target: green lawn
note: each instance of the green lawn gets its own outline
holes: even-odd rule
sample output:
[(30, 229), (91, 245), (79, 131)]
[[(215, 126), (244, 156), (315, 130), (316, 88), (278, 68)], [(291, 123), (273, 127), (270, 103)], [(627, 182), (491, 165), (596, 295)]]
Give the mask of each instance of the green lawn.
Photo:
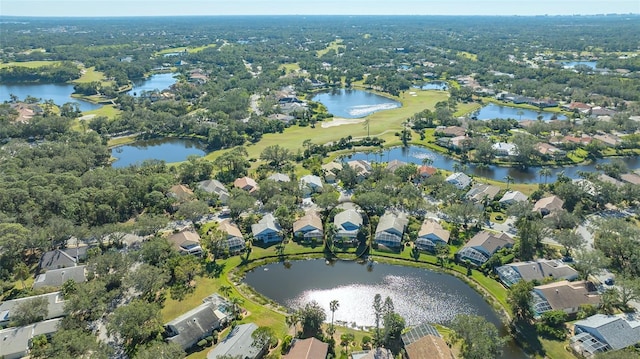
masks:
[(209, 45), (205, 45), (197, 47), (183, 47), (169, 48), (158, 51), (155, 54), (156, 56), (170, 53), (179, 52), (184, 52), (185, 50), (190, 53), (196, 53), (208, 48), (212, 48), (216, 47), (216, 44), (207, 44)]
[(109, 118), (112, 119), (119, 115), (122, 111), (118, 109), (117, 109), (112, 105), (103, 105), (101, 108), (94, 110), (83, 112), (83, 115), (89, 115), (93, 114), (97, 116), (104, 116)]
[(89, 68), (84, 68), (81, 77), (71, 82), (78, 83), (85, 83), (99, 81), (103, 85), (110, 85), (114, 83), (110, 81), (105, 81), (105, 77), (104, 72), (96, 71), (94, 66)]
[(61, 63), (61, 61), (28, 61), (24, 62), (16, 62), (0, 63), (0, 68), (2, 68), (16, 66), (31, 68), (35, 68), (45, 66), (57, 65)]
[(347, 47), (341, 43), (344, 41), (342, 39), (338, 39), (336, 40), (331, 42), (326, 48), (321, 50), (317, 50), (316, 53), (317, 57), (320, 57), (327, 53), (331, 50), (335, 50), (337, 52), (340, 47), (345, 48)]
[(286, 63), (288, 64), (283, 64), (279, 66), (280, 69), (284, 69), (286, 73), (291, 73), (300, 70), (300, 67), (298, 63)]

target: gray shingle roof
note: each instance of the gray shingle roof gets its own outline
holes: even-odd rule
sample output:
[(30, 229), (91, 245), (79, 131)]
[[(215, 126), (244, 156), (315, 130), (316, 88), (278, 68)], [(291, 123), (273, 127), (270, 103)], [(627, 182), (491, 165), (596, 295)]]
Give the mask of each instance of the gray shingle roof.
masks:
[(221, 326), (221, 321), (225, 320), (226, 316), (218, 310), (218, 307), (212, 302), (206, 302), (164, 325), (170, 334), (176, 334), (168, 338), (169, 341), (178, 344), (185, 350), (193, 346), (201, 339), (211, 334), (211, 332)]
[(82, 247), (59, 249), (47, 252), (43, 254), (40, 260), (39, 268), (49, 270), (75, 266), (79, 260), (85, 259), (86, 257), (88, 246), (80, 246)]
[(0, 303), (0, 323), (5, 323), (11, 321), (11, 313), (14, 308), (20, 304), (33, 299), (43, 297), (48, 300), (47, 313), (46, 319), (50, 319), (60, 317), (65, 314), (64, 307), (64, 301), (60, 292), (54, 292), (45, 294), (34, 296), (10, 300)]
[(50, 270), (49, 270), (44, 273), (37, 276), (33, 285), (33, 289), (45, 287), (60, 287), (68, 280), (72, 280), (77, 283), (81, 283), (86, 281), (85, 269), (86, 265), (72, 267)]
[(239, 356), (244, 359), (255, 359), (264, 349), (253, 346), (253, 342), (252, 334), (258, 327), (256, 324), (252, 323), (245, 324), (239, 325), (232, 329), (225, 339), (219, 343), (216, 347), (207, 354), (207, 359), (216, 359), (223, 356), (227, 356), (234, 357)]
[(58, 326), (62, 319), (53, 319), (32, 324), (27, 326), (0, 330), (0, 357), (5, 358), (19, 358), (28, 354), (29, 345), (32, 338), (39, 335), (48, 335), (57, 331)]
[(276, 219), (271, 213), (267, 213), (259, 222), (251, 226), (253, 235), (256, 236), (261, 233), (268, 229), (278, 232), (282, 230), (279, 224)]
[(640, 342), (640, 319), (637, 315), (629, 314), (609, 315), (597, 314), (586, 319), (575, 322), (576, 329), (580, 328), (580, 330), (588, 332), (608, 344), (615, 350), (621, 349)]

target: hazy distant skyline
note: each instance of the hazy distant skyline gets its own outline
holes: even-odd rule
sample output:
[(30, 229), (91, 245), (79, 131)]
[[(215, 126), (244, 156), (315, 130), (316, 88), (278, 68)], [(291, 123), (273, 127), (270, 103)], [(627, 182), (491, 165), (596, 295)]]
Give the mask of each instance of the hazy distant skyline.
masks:
[(113, 0), (73, 0), (69, 1), (49, 0), (2, 0), (0, 4), (0, 15), (9, 16), (71, 16), (75, 17), (148, 16), (226, 15), (571, 15), (616, 14), (640, 13), (640, 0), (538, 0), (534, 1), (512, 0), (494, 0), (490, 1), (472, 0), (322, 0), (315, 1), (295, 0)]

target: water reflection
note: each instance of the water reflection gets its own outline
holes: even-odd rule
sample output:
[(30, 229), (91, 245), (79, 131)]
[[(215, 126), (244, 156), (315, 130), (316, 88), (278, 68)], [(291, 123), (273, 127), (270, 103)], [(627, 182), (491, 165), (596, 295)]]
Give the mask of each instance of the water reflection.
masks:
[(337, 117), (348, 118), (360, 118), (375, 112), (401, 107), (400, 103), (391, 99), (367, 91), (347, 89), (336, 89), (331, 91), (319, 93), (313, 97), (313, 100), (321, 103), (327, 107), (329, 113)]

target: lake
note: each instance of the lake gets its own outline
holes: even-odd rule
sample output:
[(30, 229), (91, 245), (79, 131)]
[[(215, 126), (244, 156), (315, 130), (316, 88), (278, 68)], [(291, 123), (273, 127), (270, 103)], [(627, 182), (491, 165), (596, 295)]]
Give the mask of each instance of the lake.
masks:
[[(388, 162), (392, 160), (398, 160), (413, 163), (421, 165), (424, 158), (431, 158), (433, 167), (450, 171), (456, 171), (456, 167), (461, 166), (460, 162), (450, 157), (423, 147), (415, 146), (404, 147), (395, 147), (384, 150), (378, 154), (363, 152), (356, 152), (345, 156), (345, 160), (367, 160), (373, 162)], [(479, 166), (475, 164), (467, 163), (465, 172), (479, 177), (489, 178), (500, 181), (504, 181), (507, 176), (511, 176), (515, 183), (542, 183), (545, 179), (540, 177), (539, 172), (542, 167), (532, 167), (526, 170), (515, 168), (490, 165), (486, 167)], [(588, 172), (597, 172), (596, 165), (601, 164), (610, 163), (614, 158), (603, 158), (594, 163), (563, 167), (550, 167), (551, 175), (546, 178), (547, 182), (554, 182), (559, 174), (562, 173), (566, 176), (573, 179), (580, 178), (579, 174), (581, 171)], [(640, 157), (626, 157), (620, 159), (631, 169), (635, 169), (640, 168)]]
[(574, 68), (579, 65), (581, 65), (589, 67), (593, 69), (595, 69), (597, 64), (597, 61), (567, 61), (565, 62), (561, 62), (561, 63), (564, 67), (565, 68)]
[(434, 81), (426, 83), (425, 84), (421, 86), (417, 86), (414, 88), (419, 88), (423, 90), (447, 90), (448, 86), (447, 82), (441, 81)]
[(561, 114), (543, 111), (537, 111), (528, 109), (524, 109), (490, 103), (479, 110), (473, 113), (472, 116), (476, 116), (478, 120), (503, 119), (528, 120), (535, 120), (541, 115), (543, 121), (548, 121), (555, 117), (557, 119), (566, 121), (567, 117)]
[(89, 111), (99, 109), (102, 105), (71, 97), (71, 95), (74, 91), (74, 85), (66, 83), (60, 83), (56, 84), (0, 84), (0, 102), (11, 101), (10, 94), (16, 95), (20, 100), (24, 100), (28, 96), (30, 96), (41, 99), (43, 102), (47, 100), (52, 100), (56, 105), (61, 106), (69, 102), (77, 103), (81, 111)]
[(139, 141), (132, 144), (115, 147), (111, 151), (113, 157), (118, 159), (112, 163), (112, 167), (116, 168), (120, 168), (141, 163), (146, 160), (160, 160), (169, 163), (185, 161), (190, 155), (202, 156), (206, 154), (205, 145), (195, 140), (170, 138), (158, 139)]
[(159, 74), (155, 74), (145, 79), (133, 80), (133, 88), (126, 93), (132, 96), (140, 96), (143, 92), (154, 91), (161, 91), (167, 89), (171, 86), (177, 82), (177, 80), (174, 73), (163, 73)]
[(328, 108), (328, 112), (339, 118), (358, 118), (365, 117), (375, 112), (401, 107), (401, 103), (383, 96), (378, 95), (371, 92), (360, 90), (342, 89), (319, 93), (313, 96), (313, 101), (319, 102)]
[[(429, 323), (447, 324), (458, 314), (471, 314), (483, 316), (507, 334), (504, 326), (490, 305), (476, 292), (461, 280), (451, 275), (424, 269), (377, 263), (370, 268), (366, 265), (348, 261), (338, 261), (328, 265), (323, 260), (293, 261), (289, 269), (280, 263), (266, 265), (246, 274), (245, 282), (265, 296), (289, 308), (296, 308), (314, 300), (322, 306), (327, 314), (327, 321), (332, 316), (328, 306), (331, 300), (339, 300), (339, 307), (335, 314), (335, 321), (350, 327), (373, 327), (375, 322), (372, 306), (375, 294), (381, 294), (383, 301), (388, 295), (393, 301), (395, 310), (405, 319), (407, 326)], [(521, 350), (512, 343), (505, 348), (504, 358), (526, 358)]]

